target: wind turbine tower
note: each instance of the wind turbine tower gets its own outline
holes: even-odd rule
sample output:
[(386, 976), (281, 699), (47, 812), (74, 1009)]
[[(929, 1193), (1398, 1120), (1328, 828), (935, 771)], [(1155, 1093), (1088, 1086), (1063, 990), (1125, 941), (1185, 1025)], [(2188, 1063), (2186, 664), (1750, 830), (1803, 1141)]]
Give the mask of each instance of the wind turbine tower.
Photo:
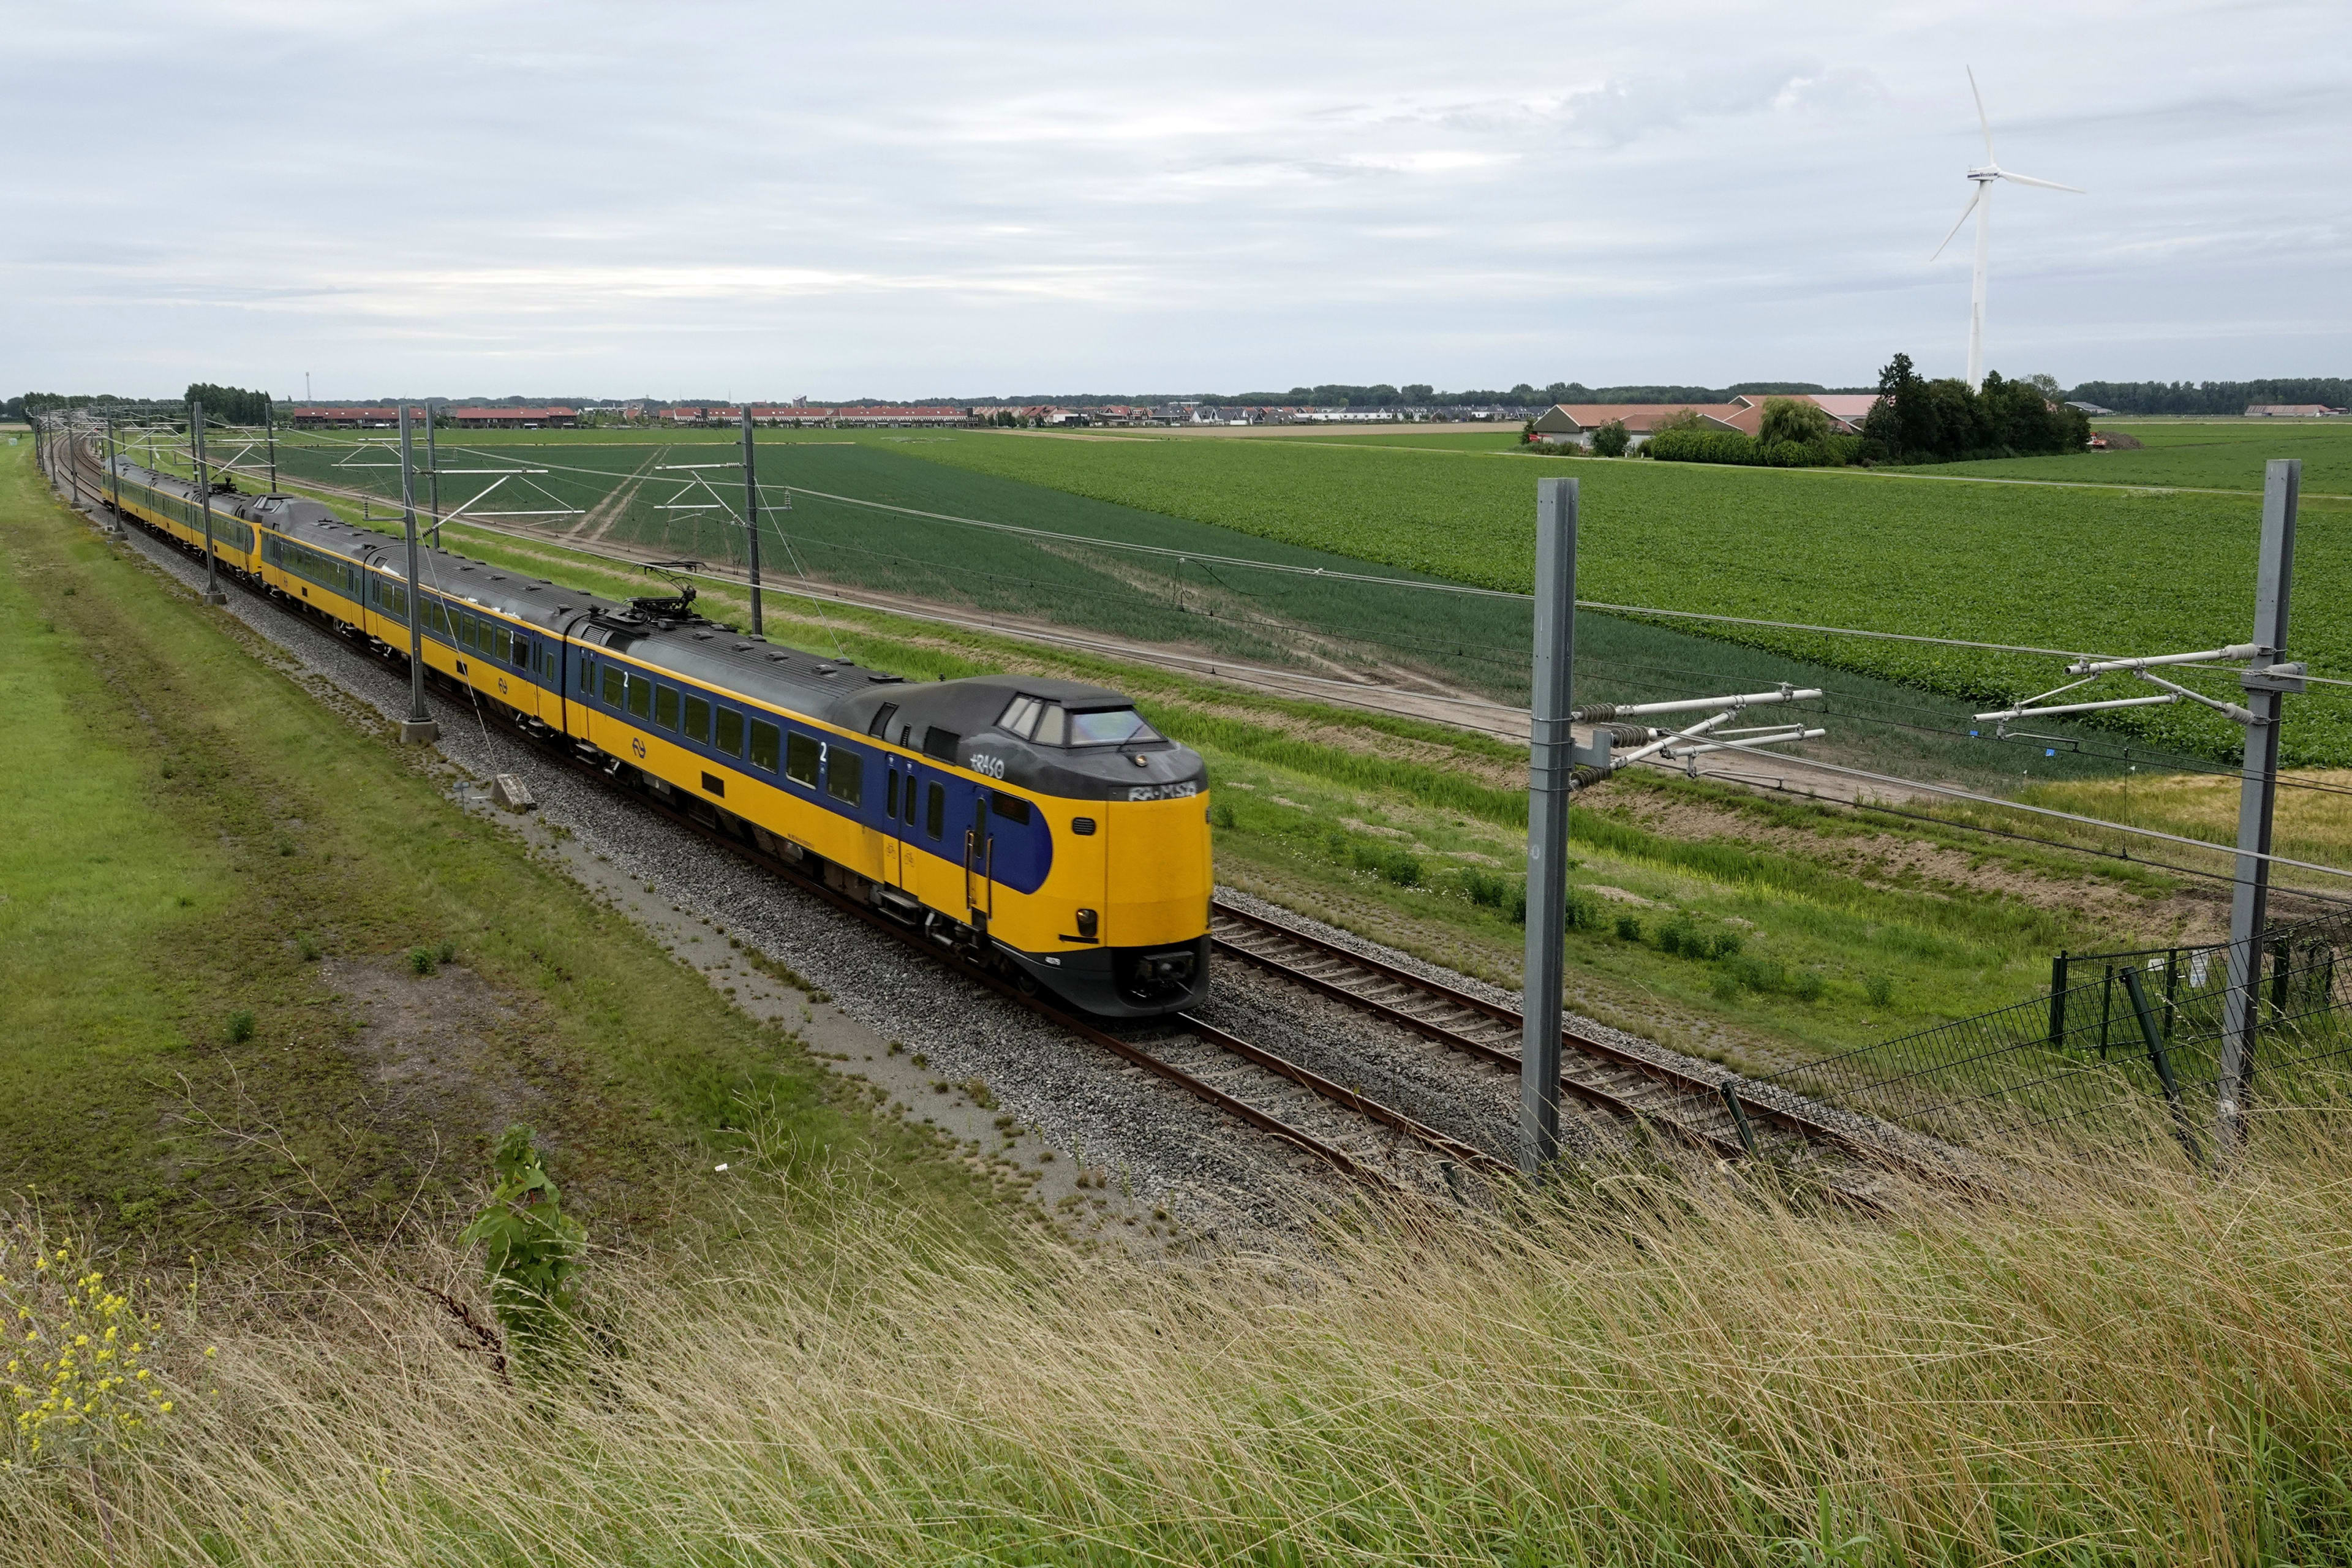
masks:
[(1974, 191), (1958, 219), (1929, 259), (1939, 257), (1973, 212), (1976, 218), (1975, 248), (1966, 380), (1972, 391), (1980, 388), (1984, 371), (1983, 335), (1990, 256), (1990, 216), (1993, 182), (2006, 180), (2019, 184), (2085, 195), (2084, 190), (2001, 169), (1995, 159), (1991, 132), (1980, 94), (1969, 68), (1968, 74), (1985, 142), (1985, 163), (1968, 171), (1966, 177), (1974, 184)]

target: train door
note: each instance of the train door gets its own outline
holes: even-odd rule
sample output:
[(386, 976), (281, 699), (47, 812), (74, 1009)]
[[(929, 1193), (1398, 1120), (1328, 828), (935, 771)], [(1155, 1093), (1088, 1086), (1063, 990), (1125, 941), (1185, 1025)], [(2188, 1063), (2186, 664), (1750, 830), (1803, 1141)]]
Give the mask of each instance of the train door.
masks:
[(887, 886), (907, 889), (904, 838), (905, 827), (904, 795), (914, 788), (915, 782), (911, 770), (905, 766), (901, 759), (888, 757), (884, 801), (886, 821), (882, 836), (880, 880)]
[(1072, 818), (1067, 835), (1056, 835), (1052, 867), (1055, 887), (1072, 906), (1066, 917), (1068, 922), (1055, 932), (1064, 943), (1102, 944), (1110, 941), (1107, 911), (1108, 908), (1108, 816), (1107, 802)]
[(984, 933), (993, 911), (994, 847), (990, 829), (987, 791), (973, 790), (970, 824), (963, 835), (963, 901), (969, 912), (968, 922)]

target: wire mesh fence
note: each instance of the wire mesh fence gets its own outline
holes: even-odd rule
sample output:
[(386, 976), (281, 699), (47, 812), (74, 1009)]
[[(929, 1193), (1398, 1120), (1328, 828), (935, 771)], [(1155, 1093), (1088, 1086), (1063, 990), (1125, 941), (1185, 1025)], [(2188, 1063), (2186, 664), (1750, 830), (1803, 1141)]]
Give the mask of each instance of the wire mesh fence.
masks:
[(2352, 1047), (2352, 910), (2274, 928), (2249, 944), (2217, 943), (2057, 957), (2046, 996), (1755, 1079), (1925, 1132), (1968, 1142), (2002, 1134), (2031, 1134), (2065, 1144), (2100, 1145), (2137, 1129), (2167, 1125), (2194, 1153), (2200, 1129), (2212, 1125), (2221, 1096), (2232, 991), (2245, 1002), (2241, 1038), (2245, 1063), (2238, 1094), (2286, 1103), (2337, 1094)]

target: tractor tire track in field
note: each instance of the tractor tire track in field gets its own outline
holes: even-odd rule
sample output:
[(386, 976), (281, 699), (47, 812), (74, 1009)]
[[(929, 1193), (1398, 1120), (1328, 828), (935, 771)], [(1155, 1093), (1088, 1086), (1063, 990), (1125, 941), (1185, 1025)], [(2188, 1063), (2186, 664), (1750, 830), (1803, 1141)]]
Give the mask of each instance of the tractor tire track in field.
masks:
[(656, 465), (665, 459), (671, 448), (666, 446), (656, 447), (646, 460), (622, 479), (605, 497), (589, 509), (575, 524), (564, 531), (565, 537), (588, 542), (603, 541), (627, 510)]

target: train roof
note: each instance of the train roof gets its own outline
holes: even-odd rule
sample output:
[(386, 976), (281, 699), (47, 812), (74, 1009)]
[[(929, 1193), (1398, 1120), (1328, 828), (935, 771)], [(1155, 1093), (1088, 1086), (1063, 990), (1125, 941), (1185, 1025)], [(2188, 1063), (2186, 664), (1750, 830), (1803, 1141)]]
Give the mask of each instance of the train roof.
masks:
[[(1035, 743), (994, 728), (1015, 696), (1030, 696), (1077, 713), (1132, 708), (1131, 700), (1113, 689), (1060, 678), (1007, 673), (919, 683), (769, 641), (692, 614), (668, 615), (431, 547), (420, 547), (420, 585), (583, 644), (602, 647), (634, 662), (845, 729), (924, 749), (931, 729), (954, 737), (955, 762), (968, 765), (976, 742), (1005, 766), (1004, 779), (1056, 793), (1099, 797), (1118, 787), (1164, 784), (1200, 777), (1200, 760), (1189, 749), (1158, 737), (1097, 754)], [(215, 506), (296, 539), (404, 578), (405, 541), (339, 520), (320, 503), (287, 495), (215, 493)], [(118, 458), (125, 478), (194, 500), (196, 485)], [(1133, 758), (1149, 752), (1150, 769), (1138, 773)], [(885, 704), (895, 707), (887, 726), (877, 726)]]

